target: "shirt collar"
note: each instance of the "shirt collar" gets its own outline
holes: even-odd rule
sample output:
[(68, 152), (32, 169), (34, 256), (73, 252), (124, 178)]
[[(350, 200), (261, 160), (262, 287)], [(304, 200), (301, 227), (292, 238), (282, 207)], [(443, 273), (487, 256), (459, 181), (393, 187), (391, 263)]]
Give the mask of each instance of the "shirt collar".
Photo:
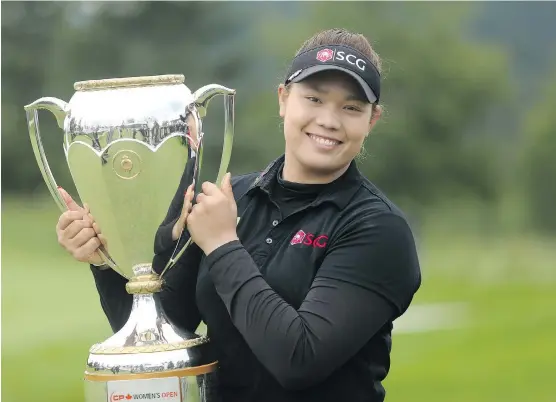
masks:
[[(357, 166), (355, 161), (352, 161), (344, 174), (326, 187), (322, 192), (310, 205), (317, 206), (325, 202), (331, 202), (341, 209), (345, 208), (362, 184), (362, 176)], [(259, 189), (269, 194), (279, 171), (285, 159), (285, 155), (283, 155), (273, 161), (262, 171), (249, 188), (248, 192)]]

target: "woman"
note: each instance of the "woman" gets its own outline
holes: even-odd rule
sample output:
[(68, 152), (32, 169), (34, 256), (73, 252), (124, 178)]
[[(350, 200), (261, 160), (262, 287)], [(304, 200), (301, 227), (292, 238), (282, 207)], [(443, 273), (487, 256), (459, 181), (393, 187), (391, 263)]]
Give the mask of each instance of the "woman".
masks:
[[(294, 59), (284, 82), (278, 89), (279, 113), (284, 123), (285, 153), (262, 172), (231, 178), (227, 174), (221, 186), (204, 182), (193, 207), (192, 188), (172, 206), (178, 213), (169, 215), (157, 234), (155, 266), (162, 267), (168, 259), (182, 230), (186, 226), (194, 242), (183, 255), (177, 267), (168, 272), (166, 289), (160, 295), (167, 315), (177, 325), (193, 331), (204, 320), (220, 364), (221, 393), (224, 401), (351, 401), (383, 401), (386, 393), (381, 383), (389, 371), (392, 322), (406, 311), (421, 282), (420, 269), (413, 236), (404, 216), (375, 186), (360, 174), (354, 160), (380, 115), (380, 60), (364, 37), (341, 29), (320, 32), (304, 43)], [(97, 264), (101, 262), (95, 250), (101, 243), (83, 209), (63, 214), (57, 228), (60, 244), (79, 260)], [(128, 318), (131, 300), (124, 290), (125, 280), (109, 268), (92, 267), (105, 312), (114, 330), (118, 330)]]

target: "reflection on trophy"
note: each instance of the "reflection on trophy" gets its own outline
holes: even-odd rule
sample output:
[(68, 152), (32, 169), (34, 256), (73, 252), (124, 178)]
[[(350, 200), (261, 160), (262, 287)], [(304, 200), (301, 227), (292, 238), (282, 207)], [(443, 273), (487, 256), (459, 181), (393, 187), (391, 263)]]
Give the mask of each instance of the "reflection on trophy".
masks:
[[(198, 177), (201, 167), (203, 144), (202, 120), (209, 102), (215, 95), (223, 95), (225, 103), (225, 122), (224, 143), (217, 181), (221, 181), (228, 168), (233, 137), (235, 91), (218, 85), (207, 85), (193, 93), (184, 85), (182, 74), (79, 82), (74, 85), (76, 91), (69, 103), (50, 97), (41, 98), (26, 107), (29, 131), (36, 158), (44, 179), (54, 199), (63, 212), (67, 208), (59, 193), (42, 146), (39, 130), (37, 109), (46, 109), (53, 113), (64, 132), (64, 148), (70, 172), (82, 202), (86, 202), (107, 240), (107, 247), (100, 250), (107, 265), (129, 280), (125, 289), (133, 295), (133, 307), (126, 325), (107, 340), (91, 347), (85, 374), (85, 402), (140, 399), (161, 400), (173, 402), (210, 401), (217, 362), (209, 360), (207, 351), (208, 339), (204, 336), (184, 331), (170, 324), (153, 293), (161, 291), (163, 275), (157, 275), (152, 268), (154, 236), (165, 216), (175, 193), (184, 180), (189, 184)], [(187, 246), (177, 248), (165, 268), (171, 268)], [(187, 177), (183, 177), (185, 172), (193, 172)]]

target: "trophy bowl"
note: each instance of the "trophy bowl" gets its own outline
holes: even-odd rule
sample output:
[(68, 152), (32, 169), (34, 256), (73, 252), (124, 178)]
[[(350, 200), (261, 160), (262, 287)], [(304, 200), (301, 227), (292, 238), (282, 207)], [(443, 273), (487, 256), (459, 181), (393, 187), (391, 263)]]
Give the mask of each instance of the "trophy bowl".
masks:
[[(86, 402), (150, 400), (176, 402), (217, 400), (215, 383), (217, 363), (208, 358), (208, 337), (179, 329), (169, 321), (154, 294), (162, 289), (164, 274), (158, 275), (153, 268), (155, 233), (166, 216), (175, 192), (197, 180), (202, 165), (203, 139), (202, 121), (210, 100), (217, 95), (223, 95), (225, 107), (224, 142), (217, 182), (226, 174), (230, 158), (233, 136), (235, 91), (216, 84), (207, 85), (193, 92), (185, 85), (183, 75), (161, 75), (157, 76), (121, 78), (78, 82), (74, 84), (75, 93), (69, 102), (50, 97), (41, 98), (25, 107), (31, 141), (37, 162), (49, 191), (62, 212), (67, 209), (51, 171), (43, 148), (38, 125), (38, 109), (45, 109), (53, 113), (64, 134), (63, 147), (70, 172), (81, 201), (87, 203), (108, 244), (99, 249), (106, 265), (127, 279), (126, 289), (133, 297), (132, 309), (127, 323), (108, 339), (91, 347), (84, 376)], [(174, 265), (190, 242), (180, 248), (176, 247), (163, 272)]]

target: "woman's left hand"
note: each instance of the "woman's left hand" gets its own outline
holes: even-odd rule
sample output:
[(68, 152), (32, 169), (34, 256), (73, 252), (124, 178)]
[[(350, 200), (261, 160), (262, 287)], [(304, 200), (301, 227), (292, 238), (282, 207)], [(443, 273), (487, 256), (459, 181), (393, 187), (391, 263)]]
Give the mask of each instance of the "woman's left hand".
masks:
[(228, 172), (222, 181), (220, 189), (215, 183), (206, 182), (202, 184), (202, 192), (197, 195), (196, 202), (187, 218), (187, 227), (191, 236), (193, 241), (208, 255), (217, 248), (227, 243), (238, 239), (236, 230), (237, 222), (237, 206), (233, 195), (230, 176)]

